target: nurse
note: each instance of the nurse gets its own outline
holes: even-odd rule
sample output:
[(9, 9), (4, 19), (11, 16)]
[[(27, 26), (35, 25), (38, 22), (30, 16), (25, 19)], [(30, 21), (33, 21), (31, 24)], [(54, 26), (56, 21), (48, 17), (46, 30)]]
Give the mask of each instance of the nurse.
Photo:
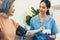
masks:
[[(32, 40), (55, 40), (56, 39), (56, 33), (57, 33), (57, 26), (56, 26), (55, 20), (50, 16), (49, 10), (51, 6), (51, 4), (49, 0), (41, 0), (40, 5), (39, 5), (39, 14), (35, 16), (30, 20), (30, 28), (31, 30), (36, 30), (39, 29), (40, 27), (44, 27), (45, 29), (43, 30), (43, 31), (37, 32), (33, 37), (33, 39)], [(46, 33), (43, 32), (44, 30), (47, 30), (47, 29), (49, 30), (49, 34), (47, 34), (47, 32)], [(49, 35), (50, 34), (50, 35)]]

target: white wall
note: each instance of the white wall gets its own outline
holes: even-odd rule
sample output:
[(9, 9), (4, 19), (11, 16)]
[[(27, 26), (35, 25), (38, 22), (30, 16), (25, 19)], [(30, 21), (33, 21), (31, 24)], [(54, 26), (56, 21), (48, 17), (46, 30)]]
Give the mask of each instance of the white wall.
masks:
[(55, 19), (57, 26), (58, 30), (59, 34), (58, 32), (56, 40), (60, 40), (60, 10), (53, 10), (53, 18)]
[[(19, 21), (19, 25), (20, 23), (23, 27), (25, 24), (25, 19), (26, 15), (31, 15), (32, 13), (31, 12), (31, 8), (32, 6), (36, 8), (37, 8), (39, 4), (39, 0), (34, 1), (36, 0), (16, 0), (15, 3), (16, 7), (15, 5), (15, 13), (13, 17), (12, 18), (16, 20), (18, 23)], [(37, 6), (37, 4), (38, 4), (38, 5)]]

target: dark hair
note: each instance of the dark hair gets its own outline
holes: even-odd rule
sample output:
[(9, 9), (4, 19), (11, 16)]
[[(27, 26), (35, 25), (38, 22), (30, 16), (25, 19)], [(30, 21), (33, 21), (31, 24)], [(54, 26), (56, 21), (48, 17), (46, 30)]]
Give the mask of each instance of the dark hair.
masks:
[[(51, 4), (49, 0), (41, 0), (41, 2), (39, 3), (45, 2), (45, 3), (48, 9), (49, 8), (51, 7)], [(48, 11), (47, 9), (46, 15), (50, 15), (49, 9)]]

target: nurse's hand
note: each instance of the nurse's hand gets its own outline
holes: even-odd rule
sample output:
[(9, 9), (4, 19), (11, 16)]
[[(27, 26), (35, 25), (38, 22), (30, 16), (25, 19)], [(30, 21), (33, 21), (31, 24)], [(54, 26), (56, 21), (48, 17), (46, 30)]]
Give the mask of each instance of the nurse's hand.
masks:
[(56, 39), (56, 35), (50, 35), (49, 37), (53, 39)]
[(41, 32), (42, 31), (45, 30), (45, 27), (41, 26), (43, 27), (40, 27)]

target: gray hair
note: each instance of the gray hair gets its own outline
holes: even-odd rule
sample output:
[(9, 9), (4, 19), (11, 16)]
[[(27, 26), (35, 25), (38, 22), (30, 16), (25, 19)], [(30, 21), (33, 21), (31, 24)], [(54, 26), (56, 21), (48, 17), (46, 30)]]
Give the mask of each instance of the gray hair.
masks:
[(1, 12), (8, 13), (12, 4), (15, 0), (2, 0), (2, 4), (0, 4), (0, 14)]

